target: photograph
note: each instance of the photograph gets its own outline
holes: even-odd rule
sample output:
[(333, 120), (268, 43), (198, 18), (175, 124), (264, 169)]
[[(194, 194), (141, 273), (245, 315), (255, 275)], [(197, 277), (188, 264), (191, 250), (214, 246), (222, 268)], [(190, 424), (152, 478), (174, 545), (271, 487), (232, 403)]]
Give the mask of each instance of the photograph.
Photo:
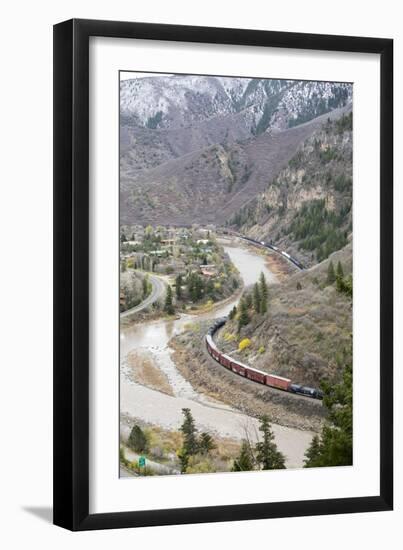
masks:
[(239, 475), (266, 470), (353, 466), (353, 141), (353, 82), (302, 80), (214, 75), (140, 72), (128, 67), (119, 72), (119, 227), (114, 238), (119, 240), (119, 286), (116, 290), (120, 313), (120, 340), (119, 451), (120, 478), (235, 472)]

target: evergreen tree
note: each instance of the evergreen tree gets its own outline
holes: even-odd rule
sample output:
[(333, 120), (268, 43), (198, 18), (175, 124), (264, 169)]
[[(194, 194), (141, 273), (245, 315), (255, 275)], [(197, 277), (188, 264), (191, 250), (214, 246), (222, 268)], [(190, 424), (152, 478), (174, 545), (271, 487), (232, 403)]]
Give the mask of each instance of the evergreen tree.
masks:
[(170, 285), (168, 285), (166, 295), (165, 301), (164, 310), (168, 315), (172, 315), (176, 312), (175, 311), (173, 304), (173, 296), (172, 289)]
[(259, 313), (261, 308), (261, 299), (259, 287), (258, 283), (255, 283), (253, 291), (253, 306), (256, 313)]
[(235, 459), (233, 464), (232, 471), (250, 471), (254, 469), (254, 461), (251, 449), (249, 443), (245, 440), (243, 440), (239, 456)]
[(333, 284), (336, 280), (336, 276), (333, 263), (331, 260), (328, 265), (327, 278), (326, 282), (328, 286), (329, 285)]
[(352, 298), (353, 292), (353, 283), (352, 278), (353, 277), (349, 276), (345, 278), (339, 277), (336, 278), (336, 287), (338, 291), (345, 294), (349, 297)]
[(201, 299), (203, 295), (203, 286), (204, 286), (202, 278), (198, 275), (196, 273), (194, 287), (194, 292), (195, 300), (193, 301), (197, 301)]
[(182, 412), (184, 416), (184, 420), (180, 429), (184, 436), (183, 445), (178, 455), (180, 459), (181, 463), (181, 469), (182, 473), (184, 473), (188, 464), (189, 457), (194, 455), (198, 453), (199, 447), (197, 437), (197, 433), (193, 417), (189, 408), (183, 408)]
[(189, 274), (187, 284), (190, 297), (193, 302), (196, 302), (202, 298), (203, 294), (204, 287), (202, 278), (196, 273)]
[(267, 311), (268, 289), (265, 277), (263, 272), (261, 272), (260, 279), (259, 278), (260, 286), (260, 293), (261, 297), (260, 306), (260, 313), (263, 314), (267, 312)]
[(148, 441), (146, 436), (142, 430), (139, 425), (134, 425), (132, 429), (128, 440), (128, 444), (130, 448), (139, 453), (145, 453), (148, 449)]
[(237, 312), (237, 308), (236, 305), (234, 305), (229, 314), (229, 319), (232, 320), (235, 318)]
[(345, 367), (343, 374), (343, 379), (341, 383), (333, 386), (327, 383), (322, 384), (324, 392), (323, 404), (329, 412), (326, 423), (322, 430), (319, 443), (314, 438), (306, 454), (305, 467), (333, 466), (348, 465), (352, 464), (353, 415), (352, 404), (352, 369), (350, 364)]
[(215, 291), (214, 282), (210, 279), (209, 279), (206, 284), (205, 289), (206, 295), (210, 297), (210, 298), (214, 298), (215, 296)]
[(340, 261), (338, 261), (336, 272), (337, 277), (340, 278), (344, 278), (344, 273), (342, 265)]
[(302, 288), (302, 286), (300, 282), (297, 282), (296, 288), (297, 290), (301, 290)]
[(149, 284), (148, 275), (147, 275), (143, 278), (142, 283), (143, 299), (147, 297), (149, 290)]
[(176, 295), (176, 299), (181, 300), (182, 296), (182, 289), (183, 279), (181, 274), (178, 274), (175, 280)]
[(312, 440), (310, 446), (305, 453), (304, 467), (315, 467), (319, 461), (320, 453), (320, 440), (318, 436), (319, 435), (315, 435)]
[(281, 452), (277, 450), (277, 447), (274, 441), (274, 436), (267, 415), (261, 416), (259, 429), (263, 435), (263, 440), (256, 444), (257, 460), (262, 466), (262, 470), (285, 469), (285, 458)]
[(240, 315), (238, 321), (238, 331), (240, 331), (242, 327), (248, 324), (250, 320), (249, 317), (246, 303), (244, 299), (241, 299), (240, 304)]
[(209, 453), (212, 450), (216, 448), (216, 446), (213, 439), (210, 434), (206, 433), (208, 432), (204, 432), (200, 434), (199, 447), (199, 452), (204, 455)]

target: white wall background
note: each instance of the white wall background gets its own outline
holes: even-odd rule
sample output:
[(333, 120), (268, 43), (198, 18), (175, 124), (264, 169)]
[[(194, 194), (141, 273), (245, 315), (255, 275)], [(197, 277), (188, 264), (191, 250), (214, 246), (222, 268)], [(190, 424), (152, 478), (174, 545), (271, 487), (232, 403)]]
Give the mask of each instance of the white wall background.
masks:
[[(380, 2), (341, 0), (327, 3), (317, 0), (291, 0), (271, 3), (253, 0), (237, 4), (232, 0), (204, 0), (199, 3), (177, 0), (136, 3), (131, 0), (98, 1), (76, 0), (53, 2), (42, 0), (32, 2), (16, 0), (2, 7), (0, 108), (1, 148), (0, 250), (2, 261), (0, 272), (1, 351), (0, 414), (1, 423), (0, 542), (6, 548), (85, 548), (90, 544), (100, 549), (114, 547), (197, 549), (207, 547), (246, 548), (252, 545), (306, 549), (324, 544), (329, 549), (364, 547), (368, 549), (400, 547), (403, 516), (402, 478), (400, 465), (403, 461), (402, 432), (403, 409), (400, 394), (403, 378), (399, 364), (403, 361), (402, 326), (402, 294), (396, 287), (396, 316), (395, 393), (397, 397), (395, 430), (396, 438), (396, 499), (394, 512), (219, 524), (164, 527), (90, 533), (71, 533), (51, 526), (51, 439), (52, 417), (51, 403), (52, 337), (51, 331), (52, 193), (52, 24), (72, 17), (218, 26), (339, 34), (391, 37), (395, 39), (396, 155), (395, 183), (402, 179), (402, 162), (398, 155), (403, 148), (402, 107), (398, 99), (403, 96), (403, 47), (402, 14), (398, 2), (391, 0)], [(396, 214), (403, 208), (403, 191), (396, 185), (395, 204), (396, 226), (396, 253), (402, 249), (403, 224)], [(395, 281), (403, 278), (402, 253), (396, 258)]]

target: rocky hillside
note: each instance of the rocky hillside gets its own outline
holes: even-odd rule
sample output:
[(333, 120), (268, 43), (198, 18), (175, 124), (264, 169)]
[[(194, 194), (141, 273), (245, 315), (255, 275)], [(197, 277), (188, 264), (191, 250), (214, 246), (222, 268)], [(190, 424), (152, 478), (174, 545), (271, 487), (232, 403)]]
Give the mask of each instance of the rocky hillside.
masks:
[[(349, 287), (352, 270), (352, 248), (349, 244), (341, 250), (332, 254), (328, 259), (308, 270), (296, 273), (281, 284), (270, 286), (268, 291), (267, 310), (264, 314), (255, 312), (253, 302), (253, 294), (251, 290), (252, 302), (248, 307), (248, 317), (244, 326), (240, 326), (239, 316), (241, 310), (239, 306), (236, 316), (221, 329), (215, 338), (219, 347), (244, 362), (264, 371), (288, 377), (296, 383), (318, 387), (323, 379), (339, 382), (346, 362), (351, 361), (352, 299)], [(250, 339), (250, 344), (242, 351), (237, 351), (239, 344), (245, 339)], [(341, 284), (336, 281), (338, 269), (342, 271)], [(331, 261), (334, 269), (329, 278), (329, 265)]]
[(216, 221), (220, 224), (263, 189), (295, 153), (298, 147), (318, 126), (324, 112), (333, 117), (347, 108), (351, 100), (352, 85), (315, 82), (173, 75), (121, 81), (120, 136), (121, 193), (121, 223), (184, 223)]
[(264, 191), (231, 218), (230, 225), (237, 230), (259, 240), (266, 240), (286, 249), (309, 266), (328, 257), (331, 253), (344, 247), (351, 237), (352, 225), (352, 112), (335, 119), (328, 119), (303, 143), (284, 169), (271, 181)]

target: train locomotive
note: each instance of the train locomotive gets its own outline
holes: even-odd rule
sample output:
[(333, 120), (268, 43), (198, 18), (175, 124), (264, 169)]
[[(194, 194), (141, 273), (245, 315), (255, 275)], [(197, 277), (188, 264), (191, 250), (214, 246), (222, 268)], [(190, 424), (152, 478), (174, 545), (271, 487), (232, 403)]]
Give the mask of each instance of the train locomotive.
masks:
[(293, 383), (290, 379), (273, 374), (269, 374), (260, 370), (254, 368), (234, 359), (227, 354), (222, 353), (217, 347), (213, 338), (214, 333), (226, 323), (227, 318), (225, 317), (216, 320), (214, 324), (209, 329), (205, 337), (207, 350), (212, 358), (225, 368), (240, 376), (247, 378), (255, 382), (269, 386), (276, 389), (317, 399), (323, 399), (323, 392), (318, 389)]

